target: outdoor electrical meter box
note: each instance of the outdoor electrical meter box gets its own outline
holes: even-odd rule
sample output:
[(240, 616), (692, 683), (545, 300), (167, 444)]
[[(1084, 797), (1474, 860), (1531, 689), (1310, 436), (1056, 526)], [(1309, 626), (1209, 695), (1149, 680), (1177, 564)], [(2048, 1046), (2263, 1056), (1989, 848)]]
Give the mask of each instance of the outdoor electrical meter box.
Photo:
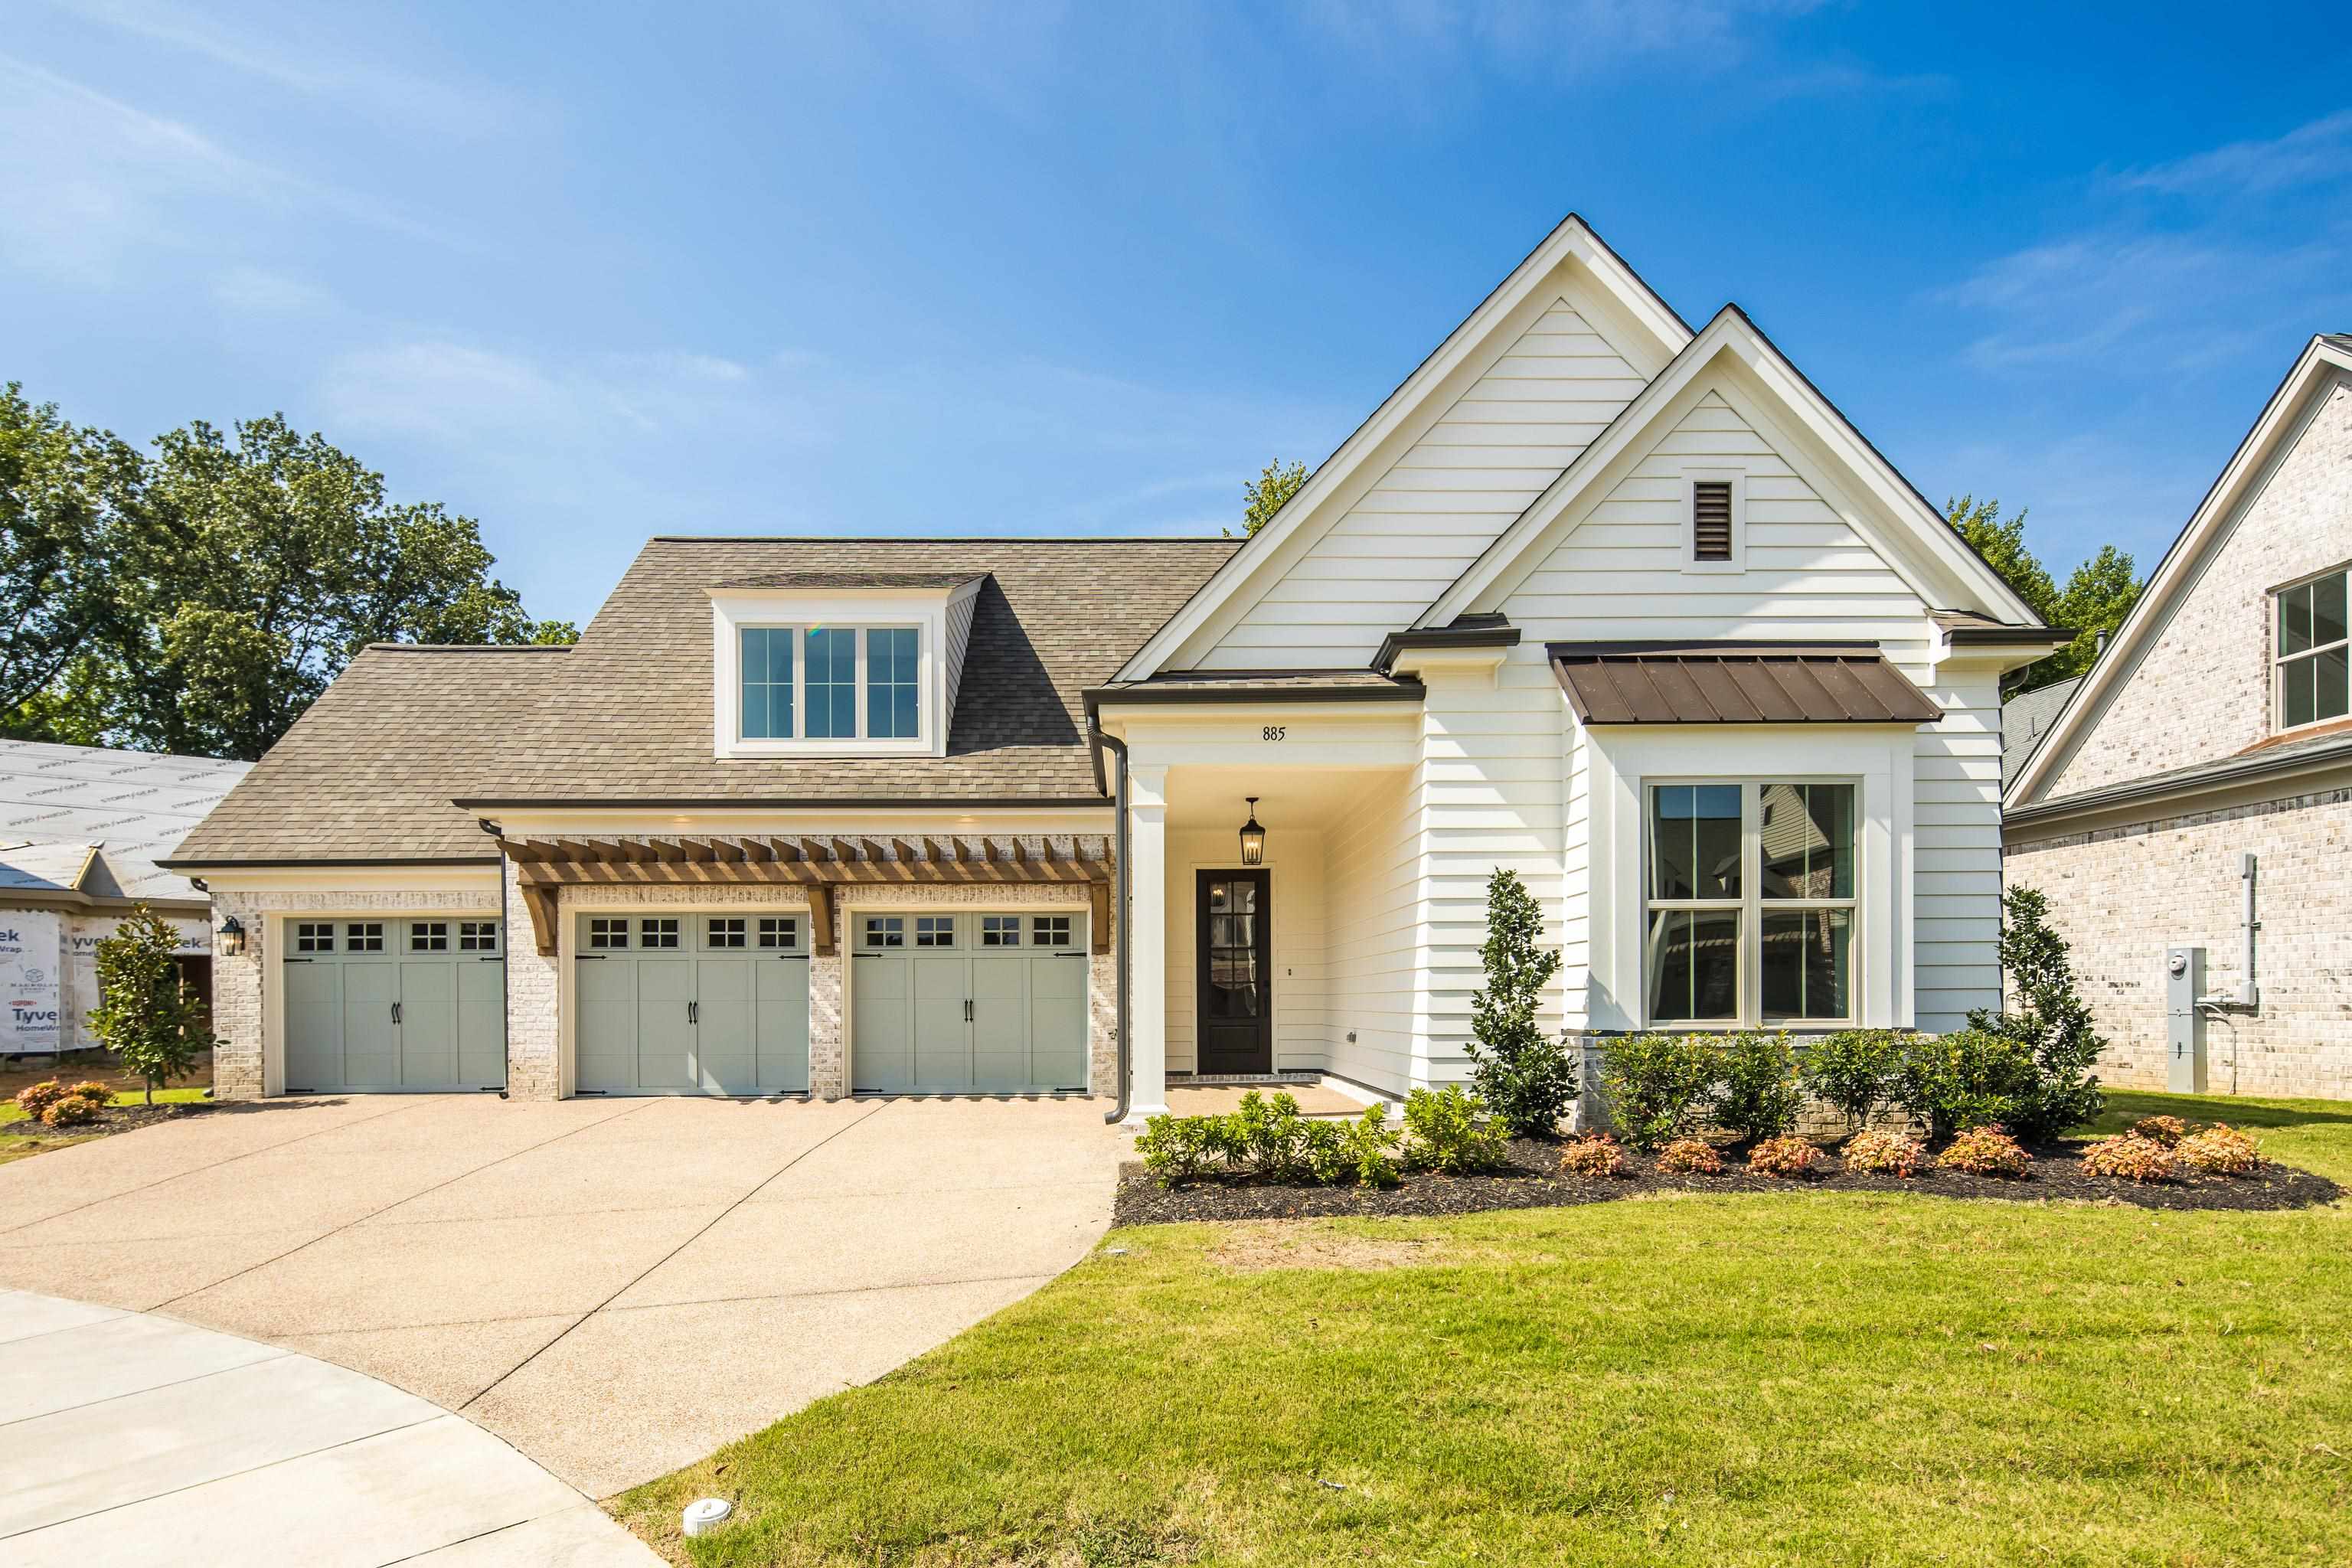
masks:
[(2201, 1094), (2207, 1090), (2206, 1017), (2199, 1004), (2206, 984), (2206, 952), (2203, 947), (2175, 947), (2167, 953), (2167, 1010), (2168, 1057), (2168, 1087), (2172, 1092)]

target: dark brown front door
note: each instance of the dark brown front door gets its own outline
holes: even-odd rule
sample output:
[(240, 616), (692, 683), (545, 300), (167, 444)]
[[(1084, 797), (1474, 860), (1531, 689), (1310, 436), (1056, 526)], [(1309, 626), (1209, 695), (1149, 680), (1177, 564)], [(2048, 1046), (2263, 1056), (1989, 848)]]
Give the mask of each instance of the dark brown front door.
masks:
[(1199, 872), (1197, 883), (1199, 976), (1197, 990), (1198, 1044), (1197, 1070), (1203, 1075), (1272, 1072), (1272, 1039), (1269, 885), (1267, 872), (1262, 870)]

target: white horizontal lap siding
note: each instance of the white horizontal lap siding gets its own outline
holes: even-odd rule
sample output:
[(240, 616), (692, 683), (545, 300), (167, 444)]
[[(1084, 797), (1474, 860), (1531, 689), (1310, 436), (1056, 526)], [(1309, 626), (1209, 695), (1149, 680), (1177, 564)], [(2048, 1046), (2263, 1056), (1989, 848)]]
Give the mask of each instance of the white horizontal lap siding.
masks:
[[(1528, 682), (1557, 707), (1556, 686), (1539, 654), (1544, 642), (1661, 639), (1837, 641), (1883, 646), (1891, 660), (1948, 710), (1916, 742), (1911, 948), (1897, 942), (1898, 962), (1911, 964), (1916, 1014), (1922, 1027), (1953, 1027), (1970, 1007), (1997, 1003), (1999, 983), (1987, 977), (1998, 918), (2000, 827), (1998, 701), (1993, 677), (1939, 686), (1927, 661), (1932, 634), (1922, 601), (1864, 537), (1724, 399), (1711, 391), (1633, 465), (1583, 521), (1497, 605), (1524, 634), (1523, 657), (1506, 667), (1506, 680)], [(1639, 887), (1590, 887), (1588, 750), (1572, 736), (1554, 737), (1562, 781), (1559, 920), (1567, 1023), (1584, 1021), (1593, 921), (1637, 920)], [(1690, 468), (1721, 468), (1744, 473), (1747, 501), (1744, 570), (1699, 574), (1684, 572)], [(1872, 911), (1870, 919), (1901, 919), (1894, 910)]]
[[(1268, 831), (1265, 858), (1273, 914), (1270, 985), (1274, 1002), (1274, 1066), (1278, 1069), (1320, 1069), (1326, 1066), (1325, 847), (1321, 833), (1284, 829)], [(1204, 868), (1237, 868), (1238, 838), (1233, 828), (1179, 830), (1169, 834), (1167, 844), (1166, 1066), (1171, 1071), (1195, 1071), (1198, 1064), (1198, 873)]]
[[(1497, 868), (1516, 871), (1543, 909), (1547, 944), (1564, 942), (1564, 833), (1569, 782), (1563, 765), (1563, 706), (1538, 643), (1515, 649), (1494, 677), (1432, 677), (1425, 709), (1422, 776), (1423, 890), (1428, 949), (1427, 1078), (1439, 1084), (1468, 1078), (1474, 995), (1485, 983), (1481, 949), (1487, 936), (1487, 884)], [(1560, 1026), (1556, 992), (1540, 1016), (1547, 1030)]]
[(1412, 788), (1402, 777), (1370, 775), (1364, 794), (1325, 836), (1326, 980), (1326, 1057), (1328, 1070), (1373, 1088), (1401, 1093), (1416, 1082), (1414, 1041), (1418, 1026), (1419, 922), (1419, 837), (1406, 803)]
[(2000, 1005), (2001, 986), (1995, 953), (2000, 917), (2001, 813), (1999, 676), (1990, 671), (1949, 672), (1937, 680), (1909, 671), (1946, 712), (1941, 721), (1920, 731), (1915, 746), (1915, 1005), (1917, 1027), (1939, 1033), (1964, 1026), (1970, 1009)]
[(1645, 384), (1637, 371), (1562, 297), (1521, 334), (1198, 662), (1209, 668), (1337, 668), (1367, 664), (1386, 633), (1411, 623), (1604, 428)]

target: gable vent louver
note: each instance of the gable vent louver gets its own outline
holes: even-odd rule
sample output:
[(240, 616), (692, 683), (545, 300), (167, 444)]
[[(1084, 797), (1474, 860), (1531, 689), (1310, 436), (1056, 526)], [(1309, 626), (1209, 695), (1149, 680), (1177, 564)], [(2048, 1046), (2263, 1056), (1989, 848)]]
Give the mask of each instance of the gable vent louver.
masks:
[(1694, 486), (1694, 559), (1700, 561), (1728, 561), (1732, 559), (1732, 487), (1728, 481), (1696, 481)]

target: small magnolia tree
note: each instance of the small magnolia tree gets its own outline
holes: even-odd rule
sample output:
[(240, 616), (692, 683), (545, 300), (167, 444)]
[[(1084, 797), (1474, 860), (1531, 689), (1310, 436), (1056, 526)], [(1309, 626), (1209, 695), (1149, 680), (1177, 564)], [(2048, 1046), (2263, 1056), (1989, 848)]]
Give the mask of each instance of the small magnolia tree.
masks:
[(90, 1015), (92, 1026), (102, 1045), (117, 1054), (125, 1069), (142, 1079), (151, 1106), (154, 1089), (193, 1071), (196, 1056), (215, 1044), (200, 1004), (184, 989), (173, 956), (179, 940), (173, 929), (142, 902), (114, 933), (97, 943), (95, 958), (101, 1000)]
[(1550, 1134), (1577, 1093), (1576, 1076), (1561, 1039), (1542, 1030), (1536, 1017), (1546, 987), (1563, 962), (1559, 952), (1538, 946), (1542, 927), (1540, 908), (1515, 872), (1497, 868), (1488, 884), (1488, 937), (1481, 951), (1487, 984), (1472, 997), (1475, 1041), (1469, 1047), (1477, 1094), (1504, 1126), (1520, 1134)]
[(2105, 1097), (2092, 1070), (2107, 1042), (2095, 1032), (2091, 1011), (2077, 991), (2067, 942), (2048, 924), (2048, 898), (2033, 888), (2018, 886), (2003, 893), (2003, 921), (1998, 946), (1999, 963), (2009, 977), (2016, 1012), (1980, 1009), (1970, 1013), (1970, 1027), (2010, 1039), (2031, 1053), (2035, 1072), (2032, 1088), (2020, 1093), (2009, 1119), (2010, 1131), (2030, 1141), (2048, 1138), (2096, 1119), (2105, 1108)]

